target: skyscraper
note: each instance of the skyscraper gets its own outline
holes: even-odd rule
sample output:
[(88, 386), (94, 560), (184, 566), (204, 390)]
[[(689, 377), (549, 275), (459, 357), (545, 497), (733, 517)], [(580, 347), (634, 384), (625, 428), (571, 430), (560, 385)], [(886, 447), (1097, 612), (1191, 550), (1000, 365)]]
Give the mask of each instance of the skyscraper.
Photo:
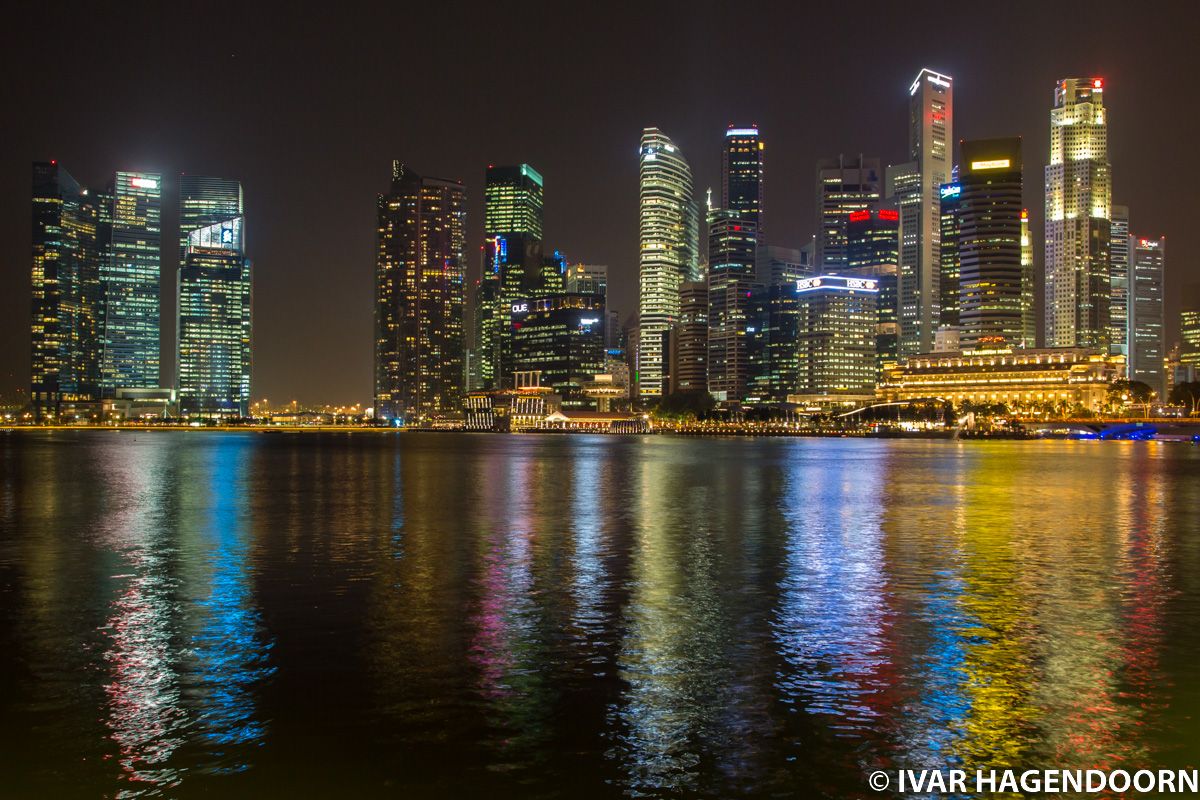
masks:
[(960, 340), (962, 350), (1014, 348), (1023, 344), (1021, 238), (1022, 178), (1021, 138), (965, 140), (961, 143), (960, 194), (958, 218), (959, 293), (958, 297)]
[(1128, 372), (1130, 380), (1144, 382), (1162, 397), (1165, 388), (1163, 367), (1165, 353), (1164, 308), (1165, 238), (1152, 239), (1134, 236), (1130, 250), (1130, 284), (1127, 340), (1129, 349)]
[(751, 403), (781, 403), (786, 401), (789, 395), (796, 393), (798, 384), (798, 348), (801, 303), (797, 287), (801, 277), (789, 283), (780, 283), (757, 287), (752, 293), (747, 333), (750, 367), (750, 384), (747, 390), (747, 401)]
[(118, 172), (106, 189), (99, 211), (98, 241), (101, 252), (100, 276), (103, 289), (104, 309), (101, 373), (101, 390), (104, 397), (113, 397), (118, 388), (151, 389), (159, 386), (160, 357), (161, 189), (161, 176), (153, 173)]
[(861, 154), (850, 160), (843, 155), (818, 161), (816, 181), (817, 236), (816, 241), (818, 270), (830, 274), (840, 274), (847, 265), (847, 227), (849, 215), (865, 210), (880, 200), (882, 187), (882, 175), (879, 158), (864, 158)]
[(960, 274), (959, 229), (961, 220), (962, 186), (955, 175), (954, 181), (942, 185), (939, 192), (940, 217), (939, 292), (939, 302), (938, 331), (952, 330), (956, 332), (959, 326), (959, 302)]
[(1110, 246), (1109, 255), (1110, 263), (1109, 350), (1111, 354), (1129, 355), (1127, 337), (1129, 306), (1129, 253), (1130, 249), (1129, 222), (1129, 207), (1113, 205), (1111, 214), (1110, 227)]
[(757, 235), (755, 223), (738, 212), (726, 209), (715, 209), (710, 212), (708, 222), (709, 258), (708, 285), (708, 389), (718, 401), (738, 402), (744, 398), (749, 376), (746, 330), (750, 292), (754, 283)]
[(875, 337), (877, 364), (881, 375), (883, 369), (898, 361), (897, 280), (897, 267), (899, 244), (899, 211), (884, 204), (878, 204), (875, 208), (852, 213), (848, 218), (847, 235), (847, 276), (869, 278), (877, 280), (877, 324)]
[(730, 125), (726, 131), (722, 149), (722, 184), (721, 207), (736, 212), (755, 225), (761, 236), (763, 220), (764, 145), (756, 125), (740, 128)]
[(406, 424), (459, 412), (463, 394), (464, 223), (464, 190), (461, 182), (423, 177), (393, 161), (390, 193), (378, 197), (378, 243), (376, 273), (375, 413), (378, 420)]
[(1021, 281), (1022, 347), (1028, 349), (1037, 347), (1036, 286), (1035, 281), (1034, 250), (1027, 209), (1021, 209)]
[(540, 173), (527, 163), (514, 166), (487, 166), (485, 186), (485, 234), (524, 234), (540, 242), (544, 237), (543, 227), (544, 203), (544, 180)]
[(572, 264), (567, 269), (564, 284), (566, 293), (587, 293), (598, 294), (607, 298), (608, 269), (606, 265), (582, 264)]
[(874, 279), (824, 275), (797, 281), (798, 322), (797, 329), (797, 393), (803, 395), (850, 395), (860, 398), (873, 394), (876, 381), (875, 339), (877, 327), (877, 283)]
[(1190, 370), (1192, 381), (1200, 380), (1200, 283), (1191, 283), (1184, 287), (1180, 318), (1180, 330), (1181, 346), (1180, 361), (1183, 368)]
[(890, 167), (887, 172), (887, 196), (897, 204), (900, 214), (899, 304), (901, 356), (933, 350), (935, 331), (939, 323), (940, 287), (940, 189), (951, 177), (953, 130), (953, 89), (951, 77), (923, 68), (910, 87), (909, 118), (910, 162)]
[(252, 281), (251, 262), (245, 255), (244, 218), (239, 216), (192, 230), (179, 272), (178, 289), (178, 394), (182, 416), (214, 419), (249, 416), (252, 346)]
[(179, 209), (180, 255), (181, 264), (185, 256), (191, 231), (241, 216), (245, 213), (241, 182), (236, 180), (207, 176), (181, 174), (179, 180), (180, 205)]
[(704, 281), (682, 283), (680, 293), (680, 319), (670, 333), (670, 392), (707, 392), (708, 326), (707, 320), (709, 311), (708, 286)]
[(699, 217), (693, 194), (692, 172), (683, 154), (670, 138), (657, 128), (645, 128), (640, 143), (639, 208), (639, 330), (635, 380), (641, 398), (657, 398), (663, 394), (664, 355), (663, 348), (664, 335), (679, 318), (681, 282), (700, 280), (698, 245)]
[(1045, 171), (1046, 210), (1045, 223), (1045, 346), (1050, 347), (1080, 347), (1108, 349), (1109, 332), (1111, 174), (1107, 144), (1107, 118), (1103, 100), (1103, 83), (1099, 78), (1087, 81), (1069, 77), (1056, 83), (1050, 130), (1050, 162)]
[(68, 172), (53, 161), (32, 164), (32, 218), (31, 399), (36, 417), (57, 416), (66, 404), (97, 401), (100, 397), (101, 297), (97, 243), (97, 209), (87, 191)]
[(485, 179), (485, 237), (482, 297), (495, 306), (481, 315), (486, 327), (480, 331), (477, 347), (481, 361), (481, 373), (485, 387), (496, 388), (511, 386), (513, 381), (511, 307), (514, 301), (563, 292), (563, 286), (546, 285), (548, 273), (543, 256), (544, 181), (540, 173), (527, 163), (513, 166), (488, 166)]
[(603, 296), (596, 293), (561, 293), (527, 300), (519, 299), (513, 302), (510, 311), (513, 341), (513, 372), (526, 373), (539, 373), (539, 385), (550, 388), (560, 395), (565, 406), (578, 407), (590, 405), (591, 401), (583, 395), (583, 386), (605, 370), (605, 334), (606, 316)]
[(811, 261), (809, 251), (772, 245), (764, 245), (760, 243), (757, 259), (757, 282), (767, 286), (782, 284), (793, 284), (797, 279), (815, 274), (815, 267)]
[(477, 377), (477, 385), (471, 386), (470, 390), (483, 389), (497, 389), (500, 385), (500, 346), (504, 316), (500, 312), (500, 277), (485, 264), (481, 279), (475, 283), (473, 298), (473, 321), (474, 338), (473, 357), (475, 361), (474, 371)]

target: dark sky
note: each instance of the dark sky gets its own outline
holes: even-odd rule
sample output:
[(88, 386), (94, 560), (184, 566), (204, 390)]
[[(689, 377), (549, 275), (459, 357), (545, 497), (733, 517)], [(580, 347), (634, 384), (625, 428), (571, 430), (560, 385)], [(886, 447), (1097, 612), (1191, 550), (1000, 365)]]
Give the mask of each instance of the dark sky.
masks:
[[(256, 265), (254, 398), (342, 403), (370, 402), (375, 195), (386, 188), (392, 157), (421, 173), (465, 180), (468, 191), (470, 273), (478, 273), (484, 168), (489, 163), (532, 163), (545, 177), (547, 245), (578, 261), (610, 264), (610, 300), (624, 319), (636, 304), (637, 144), (642, 126), (657, 125), (681, 146), (696, 172), (698, 192), (719, 184), (719, 148), (726, 123), (758, 123), (767, 144), (766, 225), (774, 243), (798, 247), (813, 234), (814, 169), (817, 158), (861, 151), (894, 163), (905, 159), (907, 86), (923, 65), (955, 78), (955, 138), (1024, 136), (1026, 203), (1040, 232), (1049, 111), (1056, 78), (1073, 76), (1105, 78), (1115, 203), (1130, 205), (1133, 232), (1168, 236), (1168, 336), (1177, 337), (1178, 293), (1186, 281), (1200, 281), (1200, 227), (1193, 165), (1200, 112), (1192, 100), (1200, 10), (1168, 11), (1169, 3), (819, 3), (506, 3), (392, 2), (374, 7), (352, 3), (306, 5), (78, 3), (24, 4), (9, 12), (0, 39), (3, 70), (0, 188), (0, 394), (10, 399), (28, 383), (30, 161), (55, 158), (85, 184), (99, 185), (116, 169), (158, 170), (166, 175), (164, 234), (175, 241), (175, 175), (182, 171), (239, 178), (246, 187), (248, 250)], [(174, 248), (164, 249), (164, 383), (173, 377)]]

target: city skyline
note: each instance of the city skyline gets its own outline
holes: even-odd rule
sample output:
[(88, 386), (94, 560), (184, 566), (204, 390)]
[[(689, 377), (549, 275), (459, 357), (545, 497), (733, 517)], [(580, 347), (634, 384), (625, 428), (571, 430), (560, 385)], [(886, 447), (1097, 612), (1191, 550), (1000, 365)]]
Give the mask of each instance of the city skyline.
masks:
[[(176, 99), (146, 89), (137, 112), (102, 132), (74, 130), (57, 109), (18, 128), (18, 149), (0, 176), (4, 240), (4, 338), (13, 345), (0, 364), (0, 392), (10, 398), (28, 383), (28, 226), (28, 162), (56, 157), (85, 185), (101, 185), (116, 170), (163, 174), (163, 198), (177, 197), (179, 172), (238, 176), (247, 189), (256, 272), (255, 399), (362, 402), (370, 398), (371, 287), (373, 239), (370, 208), (380, 173), (394, 157), (465, 183), (467, 279), (478, 277), (484, 170), (489, 163), (532, 163), (547, 179), (545, 239), (574, 262), (610, 264), (610, 303), (625, 324), (636, 308), (636, 140), (642, 127), (659, 126), (688, 155), (698, 200), (709, 187), (720, 193), (720, 143), (728, 123), (756, 123), (768, 141), (765, 209), (772, 246), (801, 247), (813, 233), (811, 178), (817, 160), (839, 152), (876, 154), (886, 166), (906, 159), (907, 85), (922, 66), (955, 78), (954, 139), (1022, 136), (1025, 150), (1024, 204), (1030, 211), (1039, 273), (1043, 270), (1040, 167), (1048, 162), (1048, 125), (1053, 85), (1067, 76), (1105, 79), (1115, 203), (1128, 206), (1138, 235), (1171, 238), (1172, 261), (1167, 270), (1167, 346), (1178, 338), (1178, 287), (1198, 279), (1189, 254), (1199, 249), (1187, 223), (1185, 199), (1161, 192), (1148, 167), (1154, 152), (1170, 150), (1185, 126), (1156, 125), (1134, 109), (1166, 92), (1155, 80), (1163, 64), (1142, 65), (1112, 25), (1085, 46), (1051, 47), (1035, 13), (1007, 33), (1024, 37), (1021, 54), (971, 46), (970, 16), (956, 16), (919, 46), (890, 46), (870, 65), (857, 65), (833, 88), (814, 77), (794, 89), (789, 86), (821, 52), (786, 54), (773, 34), (760, 43), (763, 62), (784, 76), (734, 94), (696, 78), (671, 78), (657, 96), (623, 81), (624, 70), (570, 65), (561, 76), (534, 75), (538, 95), (563, 108), (608, 108), (612, 98), (627, 91), (630, 100), (585, 133), (543, 129), (531, 120), (463, 131), (436, 124), (389, 127), (389, 114), (362, 114), (348, 132), (324, 126), (287, 135), (259, 109), (237, 123), (237, 136), (214, 136), (226, 128), (190, 115), (185, 126)], [(276, 67), (234, 43), (226, 54), (205, 56), (216, 80), (236, 76), (246, 85), (230, 92), (229, 109), (240, 109), (268, 85), (278, 87), (282, 119), (328, 116), (365, 89), (314, 83), (318, 102), (306, 112), (298, 88), (277, 81)], [(163, 250), (162, 383), (171, 386), (174, 311), (166, 278), (177, 268), (173, 254)], [(17, 90), (17, 110), (36, 108), (46, 77), (35, 76)], [(688, 30), (721, 38), (715, 14), (700, 12), (680, 23)], [(167, 60), (154, 85), (193, 85)], [(831, 115), (818, 132), (804, 131), (804, 116), (816, 107)], [(679, 43), (672, 52), (700, 64), (709, 47)], [(177, 234), (177, 209), (164, 202), (163, 242)], [(582, 25), (548, 18), (538, 29), (565, 36)], [(319, 165), (346, 165), (323, 173), (293, 168), (311, 153)], [(999, 22), (987, 39), (1002, 46), (1007, 23)], [(290, 21), (302, 38), (318, 35), (298, 21)], [(69, 96), (67, 105), (91, 102), (82, 90)], [(326, 321), (318, 327), (294, 324), (316, 315)], [(455, 76), (468, 87), (474, 63)], [(19, 57), (29, 49), (18, 43), (6, 57)], [(473, 95), (465, 87), (452, 93), (461, 102)], [(153, 136), (139, 132), (162, 120)], [(446, 101), (423, 97), (430, 109)], [(266, 23), (251, 16), (246, 30)], [(342, 75), (359, 77), (352, 62)]]

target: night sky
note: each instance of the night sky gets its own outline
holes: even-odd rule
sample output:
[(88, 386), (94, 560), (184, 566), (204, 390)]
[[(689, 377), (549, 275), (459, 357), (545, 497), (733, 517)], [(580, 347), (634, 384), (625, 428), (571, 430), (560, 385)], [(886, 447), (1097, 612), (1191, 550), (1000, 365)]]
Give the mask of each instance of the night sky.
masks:
[[(575, 261), (610, 264), (610, 302), (624, 321), (637, 307), (637, 144), (643, 126), (659, 126), (680, 145), (695, 171), (698, 195), (719, 184), (719, 149), (727, 123), (758, 123), (766, 143), (766, 228), (773, 244), (798, 247), (814, 234), (814, 171), (817, 158), (863, 152), (893, 164), (907, 159), (906, 88), (923, 65), (954, 76), (956, 138), (1024, 136), (1025, 197), (1035, 227), (1038, 270), (1049, 111), (1058, 77), (1104, 77), (1116, 204), (1130, 205), (1132, 233), (1168, 236), (1168, 347), (1178, 337), (1178, 296), (1185, 283), (1200, 281), (1200, 230), (1194, 166), (1199, 113), (1192, 92), (1200, 11), (1122, 3), (823, 3), (817, 6), (753, 3), (501, 3), (399, 2), (372, 7), (350, 3), (304, 5), (120, 3), (25, 4), (8, 12), (0, 38), (4, 117), (0, 171), (0, 396), (13, 401), (29, 381), (30, 161), (54, 158), (85, 185), (101, 186), (117, 168), (164, 173), (164, 241), (175, 242), (178, 172), (239, 178), (246, 189), (248, 254), (255, 260), (254, 399), (370, 404), (371, 385), (375, 196), (387, 187), (393, 157), (426, 175), (462, 179), (468, 191), (468, 275), (477, 276), (482, 238), (482, 183), (486, 164), (530, 162), (545, 176), (546, 245)], [(163, 250), (163, 384), (173, 381), (174, 246)]]

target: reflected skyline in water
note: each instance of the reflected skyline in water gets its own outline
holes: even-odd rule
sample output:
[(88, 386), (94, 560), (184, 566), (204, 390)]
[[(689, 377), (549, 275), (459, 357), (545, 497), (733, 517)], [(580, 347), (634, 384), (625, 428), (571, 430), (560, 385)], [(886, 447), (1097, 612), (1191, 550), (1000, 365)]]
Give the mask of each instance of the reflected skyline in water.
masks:
[(878, 768), (1195, 766), (1198, 635), (1190, 622), (1200, 608), (1200, 450), (1149, 443), (699, 439), (531, 436), (24, 432), (0, 436), (0, 676), (3, 748), (17, 795), (133, 797), (368, 795), (546, 797), (866, 797), (865, 775)]

